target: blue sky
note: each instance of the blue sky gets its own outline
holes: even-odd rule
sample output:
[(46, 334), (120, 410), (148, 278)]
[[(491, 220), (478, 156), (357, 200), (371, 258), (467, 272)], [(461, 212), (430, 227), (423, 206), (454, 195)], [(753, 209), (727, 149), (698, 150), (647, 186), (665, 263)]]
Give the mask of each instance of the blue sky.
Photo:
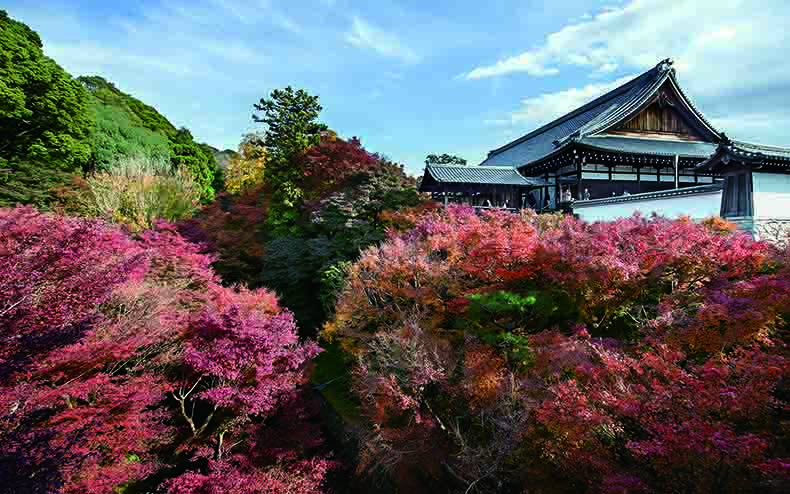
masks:
[(291, 85), (321, 96), (323, 121), (344, 136), (359, 135), (367, 148), (406, 164), (411, 173), (420, 173), (426, 153), (455, 153), (476, 164), (491, 150), (572, 109), (671, 56), (683, 87), (706, 116), (731, 136), (771, 144), (790, 144), (790, 35), (785, 34), (790, 12), (787, 0), (753, 2), (737, 0), (656, 0), (580, 2), (574, 0), (516, 1), (379, 0), (367, 2), (347, 0), (146, 0), (130, 2), (99, 0), (5, 0), (4, 9), (39, 32), (45, 44), (45, 51), (74, 75), (98, 74), (158, 109), (176, 125), (190, 127), (197, 139), (221, 148), (235, 148), (243, 134), (260, 128), (251, 121), (252, 105), (275, 88)]

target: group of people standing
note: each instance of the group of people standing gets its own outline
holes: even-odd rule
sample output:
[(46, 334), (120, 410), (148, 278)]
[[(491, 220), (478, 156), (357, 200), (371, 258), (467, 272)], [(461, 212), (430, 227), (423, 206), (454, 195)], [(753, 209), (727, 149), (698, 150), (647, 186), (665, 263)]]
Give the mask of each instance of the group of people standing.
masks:
[[(570, 203), (575, 201), (569, 186), (563, 186), (559, 194), (559, 203)], [(528, 203), (531, 208), (536, 209), (538, 204), (533, 192), (530, 192), (528, 198)], [(551, 198), (549, 193), (547, 193), (544, 198), (542, 209), (547, 209), (551, 208)], [(590, 200), (591, 196), (589, 189), (585, 188), (583, 195), (583, 200)]]

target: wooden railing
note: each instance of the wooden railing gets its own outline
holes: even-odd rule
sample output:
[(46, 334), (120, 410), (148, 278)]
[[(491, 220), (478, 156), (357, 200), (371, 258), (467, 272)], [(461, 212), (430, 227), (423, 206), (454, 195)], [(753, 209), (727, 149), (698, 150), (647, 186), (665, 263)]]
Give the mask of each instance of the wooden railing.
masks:
[(471, 206), (476, 210), (504, 210), (514, 212), (518, 211), (518, 208), (507, 207), (487, 206)]

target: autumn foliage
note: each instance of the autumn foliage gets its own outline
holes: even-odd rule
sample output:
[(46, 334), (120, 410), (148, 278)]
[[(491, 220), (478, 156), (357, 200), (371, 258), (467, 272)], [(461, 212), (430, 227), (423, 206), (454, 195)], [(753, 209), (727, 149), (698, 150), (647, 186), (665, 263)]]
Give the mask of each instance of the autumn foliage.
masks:
[(396, 232), (383, 245), (369, 248), (351, 269), (333, 320), (325, 328), (324, 337), (341, 341), (354, 363), (354, 387), (369, 425), (362, 441), (360, 472), (388, 471), (393, 480), (413, 492), (412, 479), (421, 475), (423, 491), (449, 487), (449, 492), (785, 492), (790, 485), (790, 430), (787, 380), (790, 375), (786, 316), (790, 313), (790, 255), (767, 244), (754, 241), (723, 222), (634, 217), (609, 223), (586, 224), (570, 217), (492, 212), (479, 214), (464, 206), (393, 216), (394, 223), (415, 227)]
[[(164, 222), (132, 238), (122, 229), (96, 221), (44, 215), (28, 207), (0, 211), (0, 460), (1, 492), (72, 492), (76, 493), (139, 492), (167, 489), (171, 492), (321, 492), (326, 472), (333, 465), (323, 455), (319, 433), (310, 426), (310, 402), (300, 391), (306, 365), (320, 350), (313, 342), (299, 342), (291, 313), (281, 308), (272, 292), (220, 286), (210, 266), (213, 261)], [(279, 443), (265, 439), (295, 430), (301, 442)], [(224, 487), (216, 491), (218, 477)]]
[[(342, 282), (344, 266), (358, 257), (362, 248), (382, 241), (395, 210), (428, 202), (415, 190), (415, 180), (404, 172), (403, 167), (366, 150), (357, 138), (343, 139), (326, 130), (316, 142), (289, 159), (288, 174), (295, 175), (288, 181), (299, 190), (298, 198), (287, 209), (288, 220), (271, 206), (276, 203), (276, 181), (271, 176), (277, 172), (267, 169), (264, 182), (239, 188), (236, 194), (222, 193), (195, 218), (178, 223), (180, 234), (203, 246), (204, 252), (215, 254), (214, 268), (226, 284), (241, 283), (251, 287), (263, 286), (276, 292), (282, 301), (295, 315), (304, 334), (314, 335), (335, 307), (337, 289)], [(254, 164), (255, 158), (268, 156), (260, 142), (248, 138), (242, 143), (241, 159)], [(289, 226), (286, 232), (271, 227), (272, 214), (281, 216), (274, 223)]]
[(367, 172), (376, 166), (380, 158), (364, 149), (359, 139), (355, 137), (348, 140), (344, 140), (328, 133), (317, 145), (309, 147), (300, 159), (304, 173), (303, 188), (310, 198), (320, 197), (341, 187), (353, 176)]

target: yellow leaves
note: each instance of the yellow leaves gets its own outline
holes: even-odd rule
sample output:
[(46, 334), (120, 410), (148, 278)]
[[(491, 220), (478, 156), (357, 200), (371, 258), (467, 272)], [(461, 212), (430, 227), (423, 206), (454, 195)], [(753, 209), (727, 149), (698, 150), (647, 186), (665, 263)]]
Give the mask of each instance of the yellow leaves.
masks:
[(232, 158), (228, 165), (225, 176), (225, 187), (228, 192), (235, 193), (240, 193), (263, 184), (266, 165), (268, 158), (268, 152), (259, 139), (254, 138), (254, 136), (247, 136), (242, 142), (239, 147), (239, 155)]
[(329, 343), (333, 342), (337, 334), (337, 324), (331, 321), (328, 321), (324, 323), (321, 333), (320, 331), (320, 338), (325, 341)]

